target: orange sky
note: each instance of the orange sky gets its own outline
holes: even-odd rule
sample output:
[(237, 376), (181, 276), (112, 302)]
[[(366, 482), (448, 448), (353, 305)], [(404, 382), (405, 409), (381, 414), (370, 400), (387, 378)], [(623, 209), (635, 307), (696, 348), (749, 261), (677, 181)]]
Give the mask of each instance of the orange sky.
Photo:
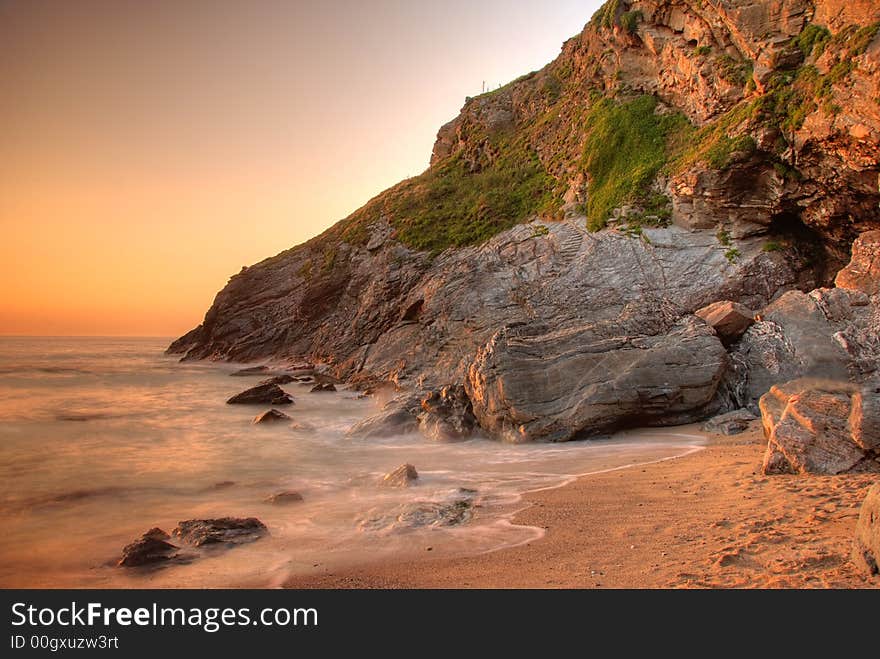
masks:
[(302, 242), (353, 211), (378, 192), (426, 167), (437, 128), (456, 115), (466, 95), (479, 94), (483, 79), (495, 87), (554, 59), (564, 39), (577, 34), (598, 6), (600, 0), (446, 0), (442, 3), (416, 0), (195, 1), (175, 0), (4, 0), (0, 8), (0, 334), (177, 336), (199, 323), (214, 295), (240, 268)]

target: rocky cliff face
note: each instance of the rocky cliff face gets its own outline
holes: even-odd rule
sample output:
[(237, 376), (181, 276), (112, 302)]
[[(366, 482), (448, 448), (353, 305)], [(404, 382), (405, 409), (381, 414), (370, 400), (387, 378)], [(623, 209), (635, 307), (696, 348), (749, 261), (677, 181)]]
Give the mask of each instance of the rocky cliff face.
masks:
[[(773, 351), (797, 350), (785, 327), (804, 327), (777, 298), (828, 285), (847, 260), (856, 235), (880, 227), (880, 5), (870, 1), (784, 0), (757, 3), (746, 0), (610, 0), (550, 65), (494, 92), (467, 101), (459, 117), (440, 129), (428, 171), (382, 194), (320, 237), (242, 271), (220, 292), (201, 325), (168, 348), (188, 359), (311, 359), (353, 383), (391, 382), (416, 392), (463, 384), (484, 430), (511, 439), (570, 439), (628, 424), (681, 422), (741, 405), (754, 405), (772, 383)], [(693, 311), (722, 299), (758, 310), (774, 302), (769, 314), (732, 345), (725, 345)], [(843, 371), (859, 378), (874, 354), (865, 334), (876, 324), (876, 296), (861, 292), (847, 298), (860, 353), (841, 357)], [(850, 329), (840, 312), (811, 327), (823, 337)], [(805, 360), (800, 372), (822, 368)]]

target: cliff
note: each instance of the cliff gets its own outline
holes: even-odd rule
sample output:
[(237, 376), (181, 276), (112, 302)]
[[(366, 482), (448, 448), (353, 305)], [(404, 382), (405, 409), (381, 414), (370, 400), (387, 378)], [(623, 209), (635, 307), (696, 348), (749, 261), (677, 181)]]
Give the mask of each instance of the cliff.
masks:
[[(765, 341), (791, 341), (783, 322), (759, 323), (732, 346), (692, 313), (710, 303), (728, 299), (759, 311), (788, 291), (808, 291), (831, 283), (858, 235), (880, 227), (880, 5), (870, 0), (641, 0), (610, 0), (548, 66), (493, 92), (467, 100), (459, 116), (439, 130), (429, 170), (390, 189), (317, 238), (242, 271), (219, 293), (201, 325), (168, 348), (186, 359), (310, 359), (355, 384), (388, 381), (416, 393), (458, 383), (465, 387), (481, 427), (494, 434), (517, 439), (567, 439), (633, 423), (673, 423), (744, 405), (754, 406), (773, 370)], [(876, 324), (876, 297), (853, 299), (851, 325), (864, 333)], [(871, 362), (873, 348), (863, 341), (838, 358), (842, 369)], [(805, 360), (802, 371), (820, 367)]]

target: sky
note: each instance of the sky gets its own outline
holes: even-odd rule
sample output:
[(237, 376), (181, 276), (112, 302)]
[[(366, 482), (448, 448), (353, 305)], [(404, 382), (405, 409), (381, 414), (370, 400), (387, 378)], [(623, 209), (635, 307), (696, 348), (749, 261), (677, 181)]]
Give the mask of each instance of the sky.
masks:
[(198, 324), (217, 293), (238, 270), (315, 236), (397, 181), (425, 170), (438, 128), (458, 114), (466, 96), (480, 94), (484, 80), (492, 89), (555, 59), (564, 40), (580, 32), (602, 0), (202, 0), (0, 0), (0, 275), (0, 334), (177, 336)]

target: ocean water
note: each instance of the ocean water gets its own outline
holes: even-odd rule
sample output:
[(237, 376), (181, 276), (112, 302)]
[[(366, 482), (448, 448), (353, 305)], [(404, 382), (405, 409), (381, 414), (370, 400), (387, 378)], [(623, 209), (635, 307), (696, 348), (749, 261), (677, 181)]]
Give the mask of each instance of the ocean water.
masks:
[[(257, 383), (258, 378), (229, 377), (240, 365), (179, 362), (162, 354), (168, 339), (94, 338), (0, 338), (0, 344), (0, 587), (174, 588), (179, 587), (277, 587), (290, 575), (332, 570), (367, 561), (424, 555), (462, 555), (486, 552), (539, 539), (543, 530), (510, 523), (524, 492), (563, 485), (579, 475), (670, 458), (699, 449), (704, 439), (698, 432), (676, 429), (628, 431), (613, 438), (557, 445), (511, 445), (480, 439), (457, 443), (434, 443), (416, 435), (365, 440), (347, 438), (344, 431), (376, 410), (377, 403), (343, 390), (333, 394), (311, 394), (308, 387), (294, 383), (284, 387), (297, 401), (284, 410), (299, 424), (252, 425), (253, 416), (267, 408), (225, 405), (229, 396)], [(191, 563), (150, 570), (116, 568), (123, 546), (156, 525), (170, 532), (181, 519), (254, 515), (267, 525), (271, 535), (254, 543), (207, 554)], [(416, 465), (421, 477), (415, 487), (394, 490), (377, 484), (383, 474), (406, 462)], [(476, 490), (468, 519), (452, 527), (439, 521), (436, 512), (462, 498), (461, 489)], [(301, 492), (304, 502), (285, 506), (269, 504), (266, 497), (289, 488)]]

